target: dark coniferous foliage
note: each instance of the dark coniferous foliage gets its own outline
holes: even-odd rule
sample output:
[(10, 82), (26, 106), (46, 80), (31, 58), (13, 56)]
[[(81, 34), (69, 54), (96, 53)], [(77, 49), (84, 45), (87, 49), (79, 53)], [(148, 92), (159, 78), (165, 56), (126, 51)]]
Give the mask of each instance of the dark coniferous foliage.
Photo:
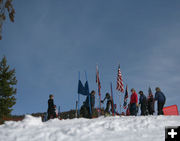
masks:
[(15, 94), (16, 96), (16, 90), (15, 86), (17, 83), (17, 82), (15, 74), (15, 69), (10, 69), (10, 67), (7, 63), (6, 57), (2, 57), (4, 58), (0, 61), (0, 118), (5, 118), (11, 115), (13, 105), (15, 105), (16, 101)]

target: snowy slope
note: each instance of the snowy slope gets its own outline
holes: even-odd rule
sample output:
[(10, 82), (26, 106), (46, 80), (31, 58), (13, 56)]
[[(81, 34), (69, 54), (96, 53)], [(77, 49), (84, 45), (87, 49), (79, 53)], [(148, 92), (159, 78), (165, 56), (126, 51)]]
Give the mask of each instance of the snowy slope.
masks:
[(180, 116), (159, 116), (137, 117), (101, 117), (97, 119), (85, 119), (61, 120), (56, 119), (43, 123), (40, 118), (37, 118), (27, 115), (23, 121), (15, 122), (7, 122), (3, 125), (0, 126), (0, 141), (121, 141), (160, 141), (164, 141), (165, 135), (165, 126), (175, 126), (180, 125)]

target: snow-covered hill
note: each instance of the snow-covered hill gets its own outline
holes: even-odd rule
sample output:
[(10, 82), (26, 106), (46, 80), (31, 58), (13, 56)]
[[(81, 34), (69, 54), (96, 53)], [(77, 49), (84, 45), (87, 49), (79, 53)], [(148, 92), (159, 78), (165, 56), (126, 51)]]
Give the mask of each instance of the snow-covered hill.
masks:
[(180, 116), (157, 116), (135, 117), (105, 117), (107, 118), (102, 117), (95, 119), (85, 119), (61, 120), (56, 119), (43, 123), (40, 118), (37, 118), (27, 115), (23, 121), (15, 122), (10, 121), (5, 123), (5, 124), (0, 126), (0, 141), (121, 141), (160, 141), (164, 141), (165, 135), (165, 126), (175, 126), (180, 125)]

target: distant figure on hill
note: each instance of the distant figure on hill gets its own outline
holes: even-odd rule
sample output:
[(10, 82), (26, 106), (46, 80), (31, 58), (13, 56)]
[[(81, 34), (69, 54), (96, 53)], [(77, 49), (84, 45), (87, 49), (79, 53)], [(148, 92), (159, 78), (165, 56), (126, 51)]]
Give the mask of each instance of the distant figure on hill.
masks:
[[(91, 118), (92, 116), (93, 111), (95, 104), (95, 95), (96, 93), (93, 89), (90, 94), (90, 105), (89, 104), (89, 97), (88, 95), (85, 102), (86, 108), (87, 106), (88, 114), (89, 116), (87, 117)], [(89, 106), (91, 106), (91, 114), (90, 111), (90, 107)]]
[(54, 97), (51, 93), (51, 95), (49, 95), (48, 106), (48, 120), (51, 119), (56, 118), (56, 114), (55, 110), (54, 99), (53, 101)]
[(130, 100), (130, 115), (138, 116), (137, 115), (137, 113), (138, 109), (137, 111), (138, 107), (138, 96), (134, 88), (132, 88), (131, 91), (132, 92)]
[(103, 102), (107, 99), (106, 107), (105, 110), (105, 114), (110, 114), (110, 108), (112, 104), (112, 102), (109, 92), (108, 94), (107, 92), (105, 97), (101, 102), (101, 103), (105, 103)]
[[(92, 118), (92, 116), (95, 104), (95, 93), (96, 93), (93, 89), (90, 94), (90, 96), (87, 96), (85, 102), (84, 100), (82, 107), (81, 105), (80, 113), (82, 116), (83, 117), (88, 118)], [(91, 109), (91, 114), (90, 111), (90, 107)]]
[(166, 98), (164, 94), (163, 95), (163, 91), (162, 93), (159, 87), (156, 87), (155, 91), (156, 90), (155, 96), (155, 100), (157, 100), (158, 111), (158, 115), (164, 115), (163, 110), (164, 105), (166, 101)]
[(147, 99), (143, 92), (144, 91), (139, 91), (140, 96), (139, 101), (140, 106), (141, 104), (141, 115), (145, 116), (146, 114), (147, 116)]

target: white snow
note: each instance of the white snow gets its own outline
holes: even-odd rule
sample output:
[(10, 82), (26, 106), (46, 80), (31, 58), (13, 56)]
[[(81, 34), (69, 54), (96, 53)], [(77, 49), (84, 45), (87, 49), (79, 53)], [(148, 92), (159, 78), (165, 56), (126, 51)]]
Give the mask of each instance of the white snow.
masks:
[(23, 121), (15, 122), (9, 121), (4, 124), (0, 126), (0, 141), (121, 141), (161, 141), (165, 141), (165, 126), (176, 126), (180, 125), (180, 116), (141, 116), (133, 117), (129, 116), (119, 117), (120, 116), (112, 117), (102, 117), (95, 119), (82, 119), (84, 118), (76, 119), (60, 120), (56, 119), (45, 122), (41, 122), (41, 118), (37, 118), (27, 115)]

